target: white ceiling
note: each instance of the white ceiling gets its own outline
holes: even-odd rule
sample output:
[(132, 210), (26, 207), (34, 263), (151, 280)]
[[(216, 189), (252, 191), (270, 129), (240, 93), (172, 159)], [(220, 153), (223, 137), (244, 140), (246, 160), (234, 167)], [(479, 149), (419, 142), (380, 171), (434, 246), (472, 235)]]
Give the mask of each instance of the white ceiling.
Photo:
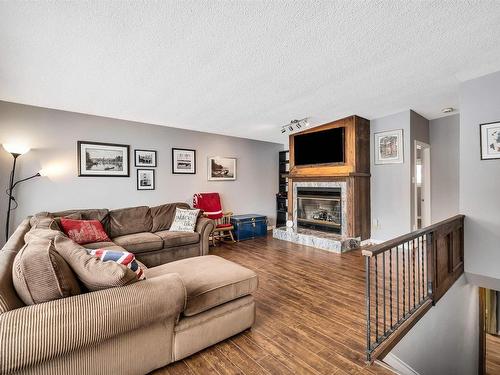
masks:
[(280, 126), (295, 118), (311, 116), (314, 125), (355, 113), (370, 119), (411, 108), (430, 119), (441, 116), (442, 107), (458, 107), (458, 86), (461, 81), (500, 70), (500, 1), (197, 1), (78, 1), (36, 2), (0, 1), (0, 100), (255, 139), (283, 142)]

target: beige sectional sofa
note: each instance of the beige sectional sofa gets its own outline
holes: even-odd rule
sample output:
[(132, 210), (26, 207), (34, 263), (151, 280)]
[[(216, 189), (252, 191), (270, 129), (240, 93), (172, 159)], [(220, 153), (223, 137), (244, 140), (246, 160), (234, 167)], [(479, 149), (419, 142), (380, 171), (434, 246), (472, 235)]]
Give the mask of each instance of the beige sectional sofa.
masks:
[[(86, 293), (28, 306), (21, 301), (13, 285), (12, 270), (16, 254), (25, 246), (25, 238), (31, 242), (28, 232), (41, 229), (30, 224), (30, 217), (23, 221), (0, 252), (0, 374), (144, 374), (183, 358), (251, 327), (255, 319), (255, 304), (252, 294), (257, 289), (258, 279), (254, 272), (239, 265), (216, 256), (209, 255), (192, 257), (159, 265), (164, 260), (174, 259), (168, 249), (176, 248), (177, 256), (187, 255), (208, 253), (201, 243), (192, 243), (156, 233), (163, 241), (161, 247), (157, 239), (147, 246), (129, 235), (140, 233), (142, 239), (153, 238), (140, 231), (154, 227), (155, 214), (146, 226), (134, 221), (148, 216), (142, 208), (138, 213), (109, 211), (107, 228), (112, 234), (113, 246), (119, 245), (136, 253), (140, 260), (149, 265), (156, 265), (145, 270), (146, 279), (130, 285)], [(213, 224), (203, 219), (199, 219), (199, 236)], [(86, 218), (98, 213), (88, 211), (81, 214)], [(166, 246), (165, 237), (173, 242)]]
[(190, 209), (189, 205), (185, 203), (171, 203), (154, 207), (140, 206), (113, 210), (99, 209), (69, 210), (57, 212), (42, 212), (35, 214), (31, 220), (31, 225), (36, 225), (37, 219), (49, 216), (54, 218), (77, 214), (84, 220), (99, 220), (108, 234), (112, 242), (89, 243), (84, 246), (90, 249), (105, 248), (122, 248), (135, 254), (136, 258), (146, 266), (150, 267), (181, 259), (208, 254), (209, 246), (209, 236), (214, 228), (214, 222), (204, 217), (199, 217), (194, 233), (186, 232), (172, 232), (168, 231), (173, 221), (176, 208)]

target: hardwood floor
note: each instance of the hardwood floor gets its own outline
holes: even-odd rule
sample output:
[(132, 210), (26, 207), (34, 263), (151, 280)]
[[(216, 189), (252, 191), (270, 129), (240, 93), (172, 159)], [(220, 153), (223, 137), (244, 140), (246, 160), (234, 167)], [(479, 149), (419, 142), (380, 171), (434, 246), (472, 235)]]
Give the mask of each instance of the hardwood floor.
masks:
[(211, 253), (236, 262), (257, 272), (259, 276), (259, 290), (254, 294), (257, 305), (257, 321), (253, 328), (183, 360), (155, 371), (154, 375), (175, 374), (386, 374), (394, 374), (379, 365), (368, 366), (365, 362), (365, 330), (364, 263), (360, 251), (339, 255), (267, 237), (233, 244), (224, 244), (211, 249)]
[(500, 374), (500, 337), (486, 333), (486, 375), (493, 375)]

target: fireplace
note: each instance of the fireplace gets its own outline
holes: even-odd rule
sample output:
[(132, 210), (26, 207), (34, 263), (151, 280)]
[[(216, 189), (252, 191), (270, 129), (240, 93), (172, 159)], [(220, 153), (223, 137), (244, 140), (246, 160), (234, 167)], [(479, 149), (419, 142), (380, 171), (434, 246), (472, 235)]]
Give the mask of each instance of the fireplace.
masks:
[(340, 234), (342, 233), (342, 209), (341, 188), (335, 187), (297, 187), (296, 204), (297, 202), (297, 215), (296, 217), (297, 227), (311, 229)]

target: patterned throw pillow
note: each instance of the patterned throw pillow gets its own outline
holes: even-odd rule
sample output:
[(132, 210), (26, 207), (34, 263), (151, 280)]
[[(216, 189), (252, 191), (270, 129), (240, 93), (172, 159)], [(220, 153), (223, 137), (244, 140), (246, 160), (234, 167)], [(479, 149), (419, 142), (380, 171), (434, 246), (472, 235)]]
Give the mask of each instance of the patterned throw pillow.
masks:
[(188, 232), (194, 232), (198, 216), (200, 209), (186, 209), (176, 208), (175, 218), (169, 230), (171, 231)]
[(145, 279), (144, 271), (139, 265), (135, 258), (134, 254), (124, 251), (100, 249), (90, 250), (89, 248), (88, 253), (99, 258), (104, 262), (112, 261), (125, 266), (135, 272), (139, 280)]
[(103, 227), (100, 221), (96, 220), (79, 220), (69, 219), (62, 217), (60, 223), (63, 230), (66, 235), (72, 240), (78, 244), (82, 245), (84, 244), (96, 242), (109, 242), (110, 240)]

